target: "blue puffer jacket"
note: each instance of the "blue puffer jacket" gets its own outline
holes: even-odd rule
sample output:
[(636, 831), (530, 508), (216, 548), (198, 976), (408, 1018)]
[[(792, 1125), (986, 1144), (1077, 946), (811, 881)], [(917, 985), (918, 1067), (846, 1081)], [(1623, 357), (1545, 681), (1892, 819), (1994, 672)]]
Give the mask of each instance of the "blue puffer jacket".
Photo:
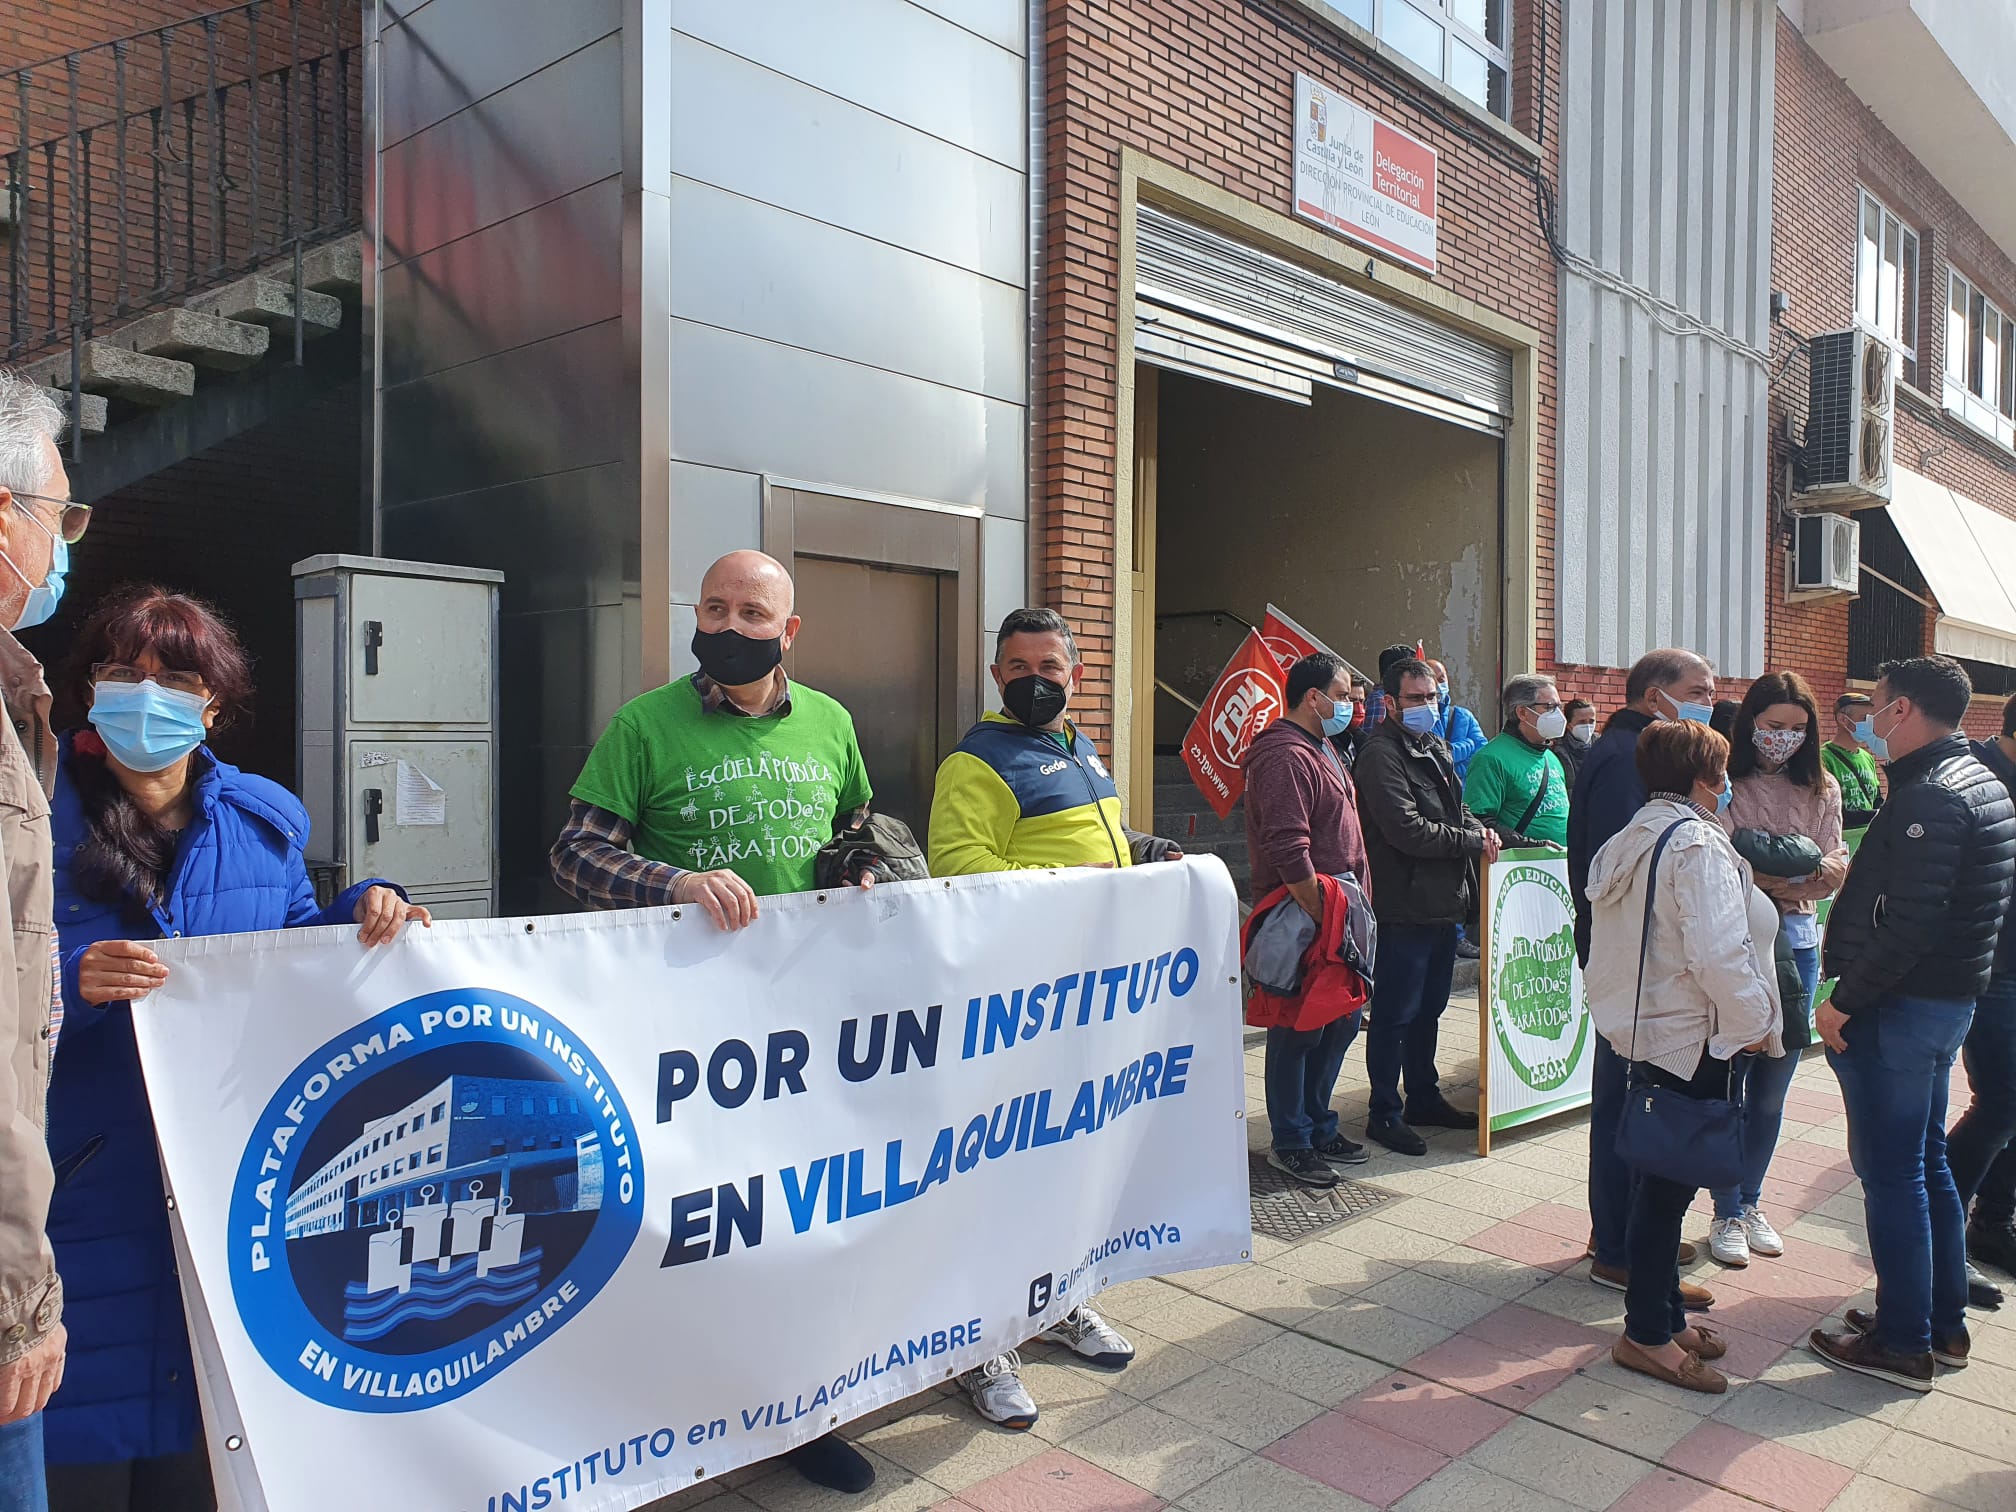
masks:
[(48, 1461), (65, 1464), (114, 1462), (186, 1451), (199, 1440), (199, 1407), (151, 1119), (128, 1003), (90, 1006), (78, 994), (78, 966), (87, 947), (101, 940), (232, 933), (351, 922), (367, 881), (350, 888), (325, 909), (318, 908), (302, 854), (309, 828), (303, 805), (284, 788), (198, 752), (195, 809), (178, 849), (165, 902), (144, 926), (131, 906), (88, 899), (78, 891), (71, 863), (89, 831), (71, 771), (80, 758), (63, 740), (51, 816), (64, 1012), (49, 1088), (47, 1134), (58, 1177), (47, 1226), (65, 1288), (69, 1341), (65, 1380), (44, 1415)]

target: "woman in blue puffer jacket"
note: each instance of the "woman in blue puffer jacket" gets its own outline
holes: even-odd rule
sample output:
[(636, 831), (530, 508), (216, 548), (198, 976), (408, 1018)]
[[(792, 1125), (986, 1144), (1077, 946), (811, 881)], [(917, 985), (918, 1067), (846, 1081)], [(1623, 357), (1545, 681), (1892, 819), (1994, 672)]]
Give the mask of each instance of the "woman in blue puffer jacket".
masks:
[(147, 940), (356, 922), (366, 946), (392, 940), (407, 919), (430, 920), (389, 883), (359, 882), (325, 908), (318, 906), (302, 854), (309, 827), (303, 805), (286, 789), (217, 760), (203, 743), (208, 732), (243, 711), (251, 687), (247, 657), (232, 633), (204, 604), (158, 587), (125, 590), (96, 612), (79, 636), (72, 679), (91, 726), (63, 739), (51, 815), (63, 1012), (52, 1065), (47, 1126), (57, 1183), (47, 1226), (65, 1288), (69, 1351), (64, 1380), (44, 1416), (51, 1512), (208, 1512), (215, 1506), (149, 1105), (138, 1059), (130, 1003), (167, 979)]

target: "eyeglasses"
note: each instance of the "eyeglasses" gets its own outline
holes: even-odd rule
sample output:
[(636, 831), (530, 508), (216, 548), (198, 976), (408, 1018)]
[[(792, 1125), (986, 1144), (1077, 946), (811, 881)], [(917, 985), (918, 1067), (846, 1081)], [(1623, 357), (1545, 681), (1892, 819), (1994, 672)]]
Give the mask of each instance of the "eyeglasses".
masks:
[(92, 668), (92, 681), (136, 685), (151, 677), (159, 686), (172, 691), (206, 697), (209, 691), (204, 678), (198, 673), (165, 669), (151, 673), (127, 664), (111, 663), (99, 663)]
[(40, 525), (49, 528), (39, 513), (20, 501), (31, 500), (57, 505), (59, 524), (56, 532), (66, 544), (74, 545), (81, 541), (88, 529), (93, 506), (22, 491), (11, 491), (12, 497), (18, 506)]

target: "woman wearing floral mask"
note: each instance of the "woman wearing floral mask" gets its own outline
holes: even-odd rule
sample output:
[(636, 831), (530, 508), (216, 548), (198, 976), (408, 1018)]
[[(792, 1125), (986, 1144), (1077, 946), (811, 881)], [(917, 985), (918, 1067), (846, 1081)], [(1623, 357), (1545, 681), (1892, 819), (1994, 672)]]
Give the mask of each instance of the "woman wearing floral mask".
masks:
[(1820, 934), (1815, 905), (1836, 893), (1848, 871), (1850, 855), (1844, 842), (1840, 786), (1822, 765), (1823, 729), (1812, 692), (1801, 677), (1790, 671), (1764, 675), (1752, 684), (1735, 717), (1729, 766), (1734, 798), (1721, 820), (1756, 871), (1756, 884), (1777, 905), (1782, 923), (1776, 949), (1782, 963), (1786, 1056), (1776, 1059), (1741, 1057), (1737, 1074), (1745, 1079), (1748, 1103), (1744, 1178), (1740, 1186), (1715, 1190), (1710, 1252), (1724, 1265), (1746, 1266), (1753, 1255), (1781, 1256), (1784, 1242), (1761, 1210), (1761, 1187), (1778, 1139), (1786, 1094), (1798, 1064), (1798, 1049), (1810, 1043), (1812, 999), (1818, 982)]
[(51, 815), (64, 1016), (52, 1064), (47, 1128), (57, 1181), (47, 1227), (66, 1288), (70, 1351), (66, 1377), (43, 1417), (51, 1512), (178, 1512), (215, 1507), (153, 1129), (135, 1043), (132, 1003), (170, 977), (149, 944), (166, 937), (355, 923), (365, 946), (390, 942), (409, 919), (426, 925), (429, 915), (389, 884), (365, 880), (320, 907), (303, 860), (308, 816), (291, 792), (216, 759), (204, 740), (242, 711), (251, 691), (248, 659), (230, 630), (202, 603), (147, 586), (119, 594), (95, 613), (78, 638), (70, 688), (87, 712), (88, 726), (62, 738)]

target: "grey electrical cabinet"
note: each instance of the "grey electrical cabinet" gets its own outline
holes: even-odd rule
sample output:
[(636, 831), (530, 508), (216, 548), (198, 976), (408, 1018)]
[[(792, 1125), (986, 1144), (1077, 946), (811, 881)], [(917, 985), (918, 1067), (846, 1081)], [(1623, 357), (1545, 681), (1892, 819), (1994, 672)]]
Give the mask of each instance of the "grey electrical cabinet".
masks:
[(306, 859), (339, 889), (369, 876), (397, 882), (438, 917), (483, 917), (495, 912), (497, 617), (501, 572), (349, 555), (321, 555), (294, 564), (299, 696), (297, 750), (300, 791), (313, 825)]

